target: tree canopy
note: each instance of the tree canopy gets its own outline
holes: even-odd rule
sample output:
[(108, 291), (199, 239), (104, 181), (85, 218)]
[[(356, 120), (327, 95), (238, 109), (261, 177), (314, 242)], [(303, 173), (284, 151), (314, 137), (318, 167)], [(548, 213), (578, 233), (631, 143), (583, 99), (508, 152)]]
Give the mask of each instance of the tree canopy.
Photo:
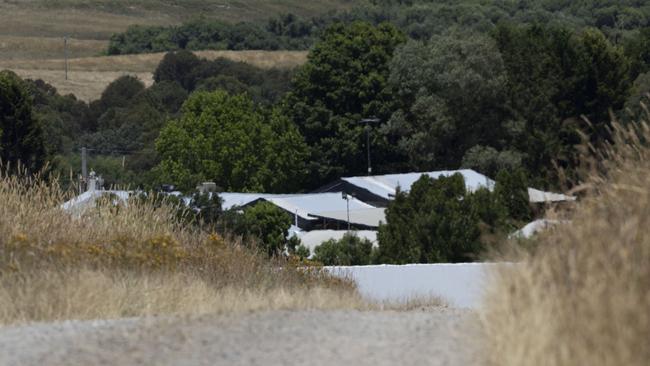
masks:
[[(365, 160), (362, 146), (363, 127), (358, 123), (362, 118), (371, 117), (386, 118), (389, 112), (390, 96), (386, 89), (386, 84), (389, 73), (389, 62), (397, 46), (405, 41), (405, 37), (391, 24), (382, 24), (376, 27), (367, 23), (358, 22), (350, 25), (336, 24), (329, 28), (310, 52), (307, 63), (302, 67), (294, 78), (292, 90), (287, 96), (285, 103), (288, 111), (311, 147), (311, 175), (316, 182), (332, 179), (343, 174), (359, 174), (365, 171)], [(373, 134), (373, 146), (376, 146), (377, 135)]]
[(40, 121), (35, 119), (32, 110), (32, 100), (25, 82), (12, 72), (8, 71), (0, 71), (0, 162), (7, 164), (14, 168), (19, 164), (33, 174), (42, 168), (47, 159), (43, 131)]
[(236, 191), (254, 191), (287, 192), (299, 189), (304, 173), (305, 144), (297, 130), (287, 118), (277, 111), (261, 110), (255, 107), (249, 97), (242, 95), (232, 96), (223, 91), (193, 93), (182, 107), (182, 117), (167, 123), (156, 142), (156, 148), (162, 161), (156, 169), (160, 183), (175, 182), (181, 189), (190, 190), (199, 182), (208, 180), (216, 182), (218, 186), (225, 190)]

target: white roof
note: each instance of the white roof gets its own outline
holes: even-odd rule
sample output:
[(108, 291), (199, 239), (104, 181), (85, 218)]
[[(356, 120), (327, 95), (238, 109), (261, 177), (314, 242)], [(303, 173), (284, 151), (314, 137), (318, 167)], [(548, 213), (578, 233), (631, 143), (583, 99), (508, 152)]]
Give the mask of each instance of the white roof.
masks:
[(87, 191), (76, 197), (64, 203), (60, 206), (62, 210), (69, 211), (75, 211), (79, 212), (84, 209), (93, 205), (96, 200), (101, 197), (108, 194), (112, 194), (122, 201), (126, 202), (128, 199), (131, 193), (130, 191), (108, 190), (93, 190), (91, 191)]
[(529, 223), (522, 228), (509, 235), (510, 238), (530, 238), (537, 233), (548, 229), (559, 224), (567, 223), (570, 221), (562, 220), (539, 219)]
[(290, 195), (277, 194), (255, 193), (242, 193), (226, 192), (217, 193), (222, 200), (222, 210), (228, 210), (236, 206), (244, 206), (256, 200), (261, 199), (277, 197), (292, 196)]
[(575, 201), (576, 197), (564, 195), (564, 194), (548, 192), (541, 191), (533, 188), (528, 188), (529, 201), (535, 203), (552, 202)]
[[(341, 179), (360, 188), (365, 189), (378, 196), (388, 199), (392, 199), (396, 192), (398, 186), (402, 191), (408, 192), (413, 184), (424, 174), (436, 179), (442, 176), (448, 177), (458, 173), (463, 176), (468, 191), (473, 192), (481, 188), (493, 189), (495, 185), (495, 181), (482, 174), (470, 169), (463, 169), (461, 170), (453, 170), (426, 172), (396, 174), (372, 176), (346, 177)], [(575, 197), (553, 192), (546, 192), (532, 188), (528, 188), (529, 201), (534, 203), (549, 202), (576, 201)]]
[(484, 175), (470, 169), (465, 169), (461, 170), (455, 170), (396, 174), (370, 176), (346, 177), (341, 179), (354, 185), (367, 190), (376, 195), (390, 200), (396, 193), (397, 186), (403, 191), (409, 191), (412, 185), (423, 175), (427, 175), (432, 178), (438, 178), (442, 176), (448, 177), (458, 173), (463, 176), (467, 189), (472, 192), (484, 187), (492, 189), (495, 182)]
[[(331, 239), (340, 240), (348, 231), (346, 230), (316, 230), (312, 231), (306, 232), (297, 235), (301, 240), (302, 244), (309, 248), (311, 256), (313, 256), (315, 248), (324, 242)], [(363, 230), (358, 231), (350, 231), (352, 233), (363, 239), (367, 239), (371, 241), (376, 248), (377, 244), (377, 231)]]
[[(386, 223), (385, 208), (367, 208), (365, 209), (350, 210), (350, 223), (363, 225), (373, 227), (378, 227), (381, 222)], [(348, 216), (347, 210), (342, 210), (340, 211), (330, 211), (317, 213), (317, 216), (347, 222)]]
[[(319, 215), (319, 213), (337, 211), (347, 211), (347, 202), (342, 197), (342, 193), (314, 193), (308, 194), (285, 195), (264, 197), (261, 198), (291, 213), (308, 220), (319, 220), (310, 216), (310, 214)], [(349, 197), (349, 208), (352, 215), (352, 211), (369, 209), (374, 207), (359, 200), (353, 197)]]

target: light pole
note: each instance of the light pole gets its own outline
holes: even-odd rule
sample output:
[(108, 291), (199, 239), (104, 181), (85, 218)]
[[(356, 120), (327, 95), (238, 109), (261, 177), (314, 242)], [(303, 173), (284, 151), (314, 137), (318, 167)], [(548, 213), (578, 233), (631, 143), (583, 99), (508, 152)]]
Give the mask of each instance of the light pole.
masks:
[(365, 124), (366, 135), (367, 155), (368, 170), (367, 172), (369, 176), (372, 175), (371, 157), (370, 152), (370, 140), (369, 136), (370, 128), (370, 123), (378, 123), (381, 121), (377, 118), (373, 117), (374, 118), (366, 118), (359, 121), (359, 123), (364, 124)]
[(350, 216), (349, 203), (350, 197), (347, 193), (343, 192), (342, 193), (342, 199), (346, 200), (347, 206), (347, 215), (348, 233), (351, 229), (350, 220)]

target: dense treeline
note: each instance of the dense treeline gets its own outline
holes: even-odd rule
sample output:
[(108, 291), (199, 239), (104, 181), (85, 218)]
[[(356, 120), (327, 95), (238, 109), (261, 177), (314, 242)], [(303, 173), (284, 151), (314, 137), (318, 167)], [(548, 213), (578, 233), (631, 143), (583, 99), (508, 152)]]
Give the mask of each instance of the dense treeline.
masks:
[[(4, 161), (24, 160), (35, 171), (47, 161), (64, 177), (79, 173), (79, 147), (90, 147), (90, 167), (105, 176), (107, 183), (152, 188), (171, 183), (184, 191), (191, 192), (199, 181), (214, 181), (222, 189), (232, 191), (292, 192), (309, 191), (342, 176), (367, 174), (366, 137), (368, 133), (374, 174), (465, 168), (472, 168), (497, 180), (495, 192), (465, 192), (456, 180), (420, 181), (408, 194), (400, 193), (388, 209), (388, 224), (380, 230), (380, 249), (368, 252), (368, 245), (347, 237), (346, 244), (330, 243), (316, 254), (323, 258), (343, 258), (356, 264), (358, 254), (366, 260), (386, 262), (470, 260), (487, 245), (490, 237), (503, 234), (531, 217), (524, 187), (559, 188), (561, 176), (573, 179), (577, 167), (576, 148), (584, 136), (595, 146), (610, 142), (608, 125), (612, 115), (625, 123), (641, 113), (643, 96), (650, 91), (650, 28), (628, 29), (618, 39), (604, 23), (594, 27), (499, 22), (485, 31), (472, 27), (455, 27), (420, 39), (387, 21), (376, 26), (368, 22), (339, 22), (320, 32), (303, 66), (295, 70), (262, 70), (245, 64), (224, 60), (207, 61), (184, 49), (167, 53), (154, 74), (155, 83), (147, 88), (136, 77), (124, 76), (107, 87), (100, 99), (89, 104), (58, 94), (55, 89), (41, 81), (23, 81), (6, 71), (0, 79), (1, 154)], [(264, 226), (258, 234), (267, 238), (267, 252), (277, 252), (282, 240), (261, 233), (271, 229)], [(428, 5), (418, 2), (391, 5), (401, 9)], [(558, 2), (558, 9), (568, 9), (577, 17), (569, 2)], [(364, 126), (360, 120), (374, 116), (379, 122)], [(440, 247), (441, 243), (455, 243), (449, 248)]]
[(340, 22), (347, 23), (362, 21), (377, 25), (383, 22), (391, 22), (410, 38), (418, 40), (427, 40), (434, 35), (443, 35), (454, 29), (483, 33), (490, 32), (501, 22), (509, 22), (521, 24), (545, 24), (555, 27), (559, 26), (575, 30), (590, 27), (598, 28), (614, 43), (624, 42), (636, 29), (650, 26), (650, 5), (643, 1), (633, 0), (576, 1), (565, 0), (515, 1), (444, 0), (435, 2), (423, 0), (374, 0), (358, 6), (348, 11), (331, 13), (309, 19), (305, 19), (289, 14), (269, 19), (266, 24), (250, 23), (227, 24), (222, 22), (204, 19), (197, 19), (178, 26), (162, 27), (133, 26), (123, 33), (114, 35), (107, 50), (108, 54), (120, 54), (158, 52), (183, 49), (192, 50), (210, 49), (229, 50), (257, 49), (264, 50), (298, 50), (310, 48), (330, 25)]
[[(162, 183), (171, 183), (190, 190), (197, 180), (215, 180), (224, 189), (280, 192), (309, 190), (341, 176), (366, 174), (366, 128), (370, 136), (374, 174), (443, 169), (472, 168), (494, 178), (501, 169), (523, 169), (533, 185), (544, 187), (558, 186), (558, 167), (570, 178), (575, 164), (575, 145), (580, 142), (580, 129), (596, 144), (607, 141), (610, 110), (623, 120), (642, 111), (639, 102), (650, 87), (650, 28), (643, 28), (621, 45), (615, 45), (595, 27), (576, 31), (560, 27), (501, 23), (488, 34), (457, 30), (422, 41), (410, 39), (388, 22), (377, 26), (357, 21), (349, 25), (337, 23), (324, 32), (309, 54), (307, 63), (297, 70), (262, 70), (246, 64), (220, 59), (208, 62), (185, 50), (167, 53), (154, 74), (155, 84), (148, 88), (134, 77), (125, 76), (110, 84), (99, 99), (87, 105), (71, 96), (58, 95), (55, 89), (39, 80), (25, 83), (33, 108), (33, 116), (42, 123), (45, 146), (64, 177), (79, 166), (78, 150), (83, 146), (91, 148), (91, 165), (105, 176), (108, 183), (152, 187)], [(227, 138), (228, 145), (211, 130), (195, 125), (207, 117), (233, 136), (240, 134), (247, 139)], [(190, 155), (182, 153), (199, 134), (206, 142)], [(380, 123), (364, 127), (359, 120), (376, 116)], [(206, 106), (234, 103), (230, 110)], [(195, 156), (206, 156), (203, 163), (189, 163)], [(230, 166), (209, 161), (228, 158)], [(235, 117), (248, 123), (230, 123)], [(243, 173), (245, 165), (256, 172)]]

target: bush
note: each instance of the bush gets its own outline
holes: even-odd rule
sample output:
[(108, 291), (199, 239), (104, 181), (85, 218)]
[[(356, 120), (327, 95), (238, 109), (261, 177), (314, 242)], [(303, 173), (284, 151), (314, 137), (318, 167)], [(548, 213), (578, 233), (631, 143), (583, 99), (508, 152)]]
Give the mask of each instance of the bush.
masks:
[(245, 209), (241, 218), (242, 222), (239, 226), (239, 233), (249, 237), (253, 237), (258, 239), (258, 245), (262, 252), (270, 256), (276, 256), (282, 254), (286, 248), (288, 232), (292, 222), (291, 217), (281, 209), (269, 202), (259, 202), (253, 206)]
[(394, 201), (390, 202), (386, 212), (387, 223), (379, 227), (378, 237), (379, 243), (379, 260), (383, 263), (405, 264), (412, 263), (462, 262), (475, 260), (483, 248), (480, 238), (479, 216), (472, 206), (472, 195), (468, 193), (462, 175), (458, 174), (450, 177), (431, 178), (425, 175), (413, 184), (409, 193), (398, 191)]
[[(213, 313), (260, 309), (314, 307), (359, 307), (361, 303), (350, 283), (332, 278), (317, 271), (303, 271), (282, 258), (271, 259), (247, 248), (246, 244), (182, 224), (176, 215), (178, 209), (155, 197), (131, 200), (125, 205), (115, 206), (109, 196), (100, 204), (65, 212), (59, 206), (70, 196), (60, 190), (56, 182), (49, 184), (39, 179), (1, 173), (0, 178), (0, 249), (0, 324), (73, 319), (102, 319), (133, 316)], [(285, 221), (283, 217), (252, 214), (263, 210), (259, 208), (249, 213), (250, 220), (262, 227), (279, 228)], [(313, 291), (323, 296), (313, 297)]]
[(535, 366), (542, 365), (570, 366), (577, 365), (609, 366), (620, 365), (647, 365), (650, 355), (648, 340), (650, 336), (650, 240), (650, 149), (647, 143), (650, 139), (646, 125), (616, 128), (614, 148), (586, 162), (595, 168), (584, 186), (590, 187), (587, 196), (579, 204), (569, 225), (564, 225), (540, 237), (536, 250), (531, 253), (517, 253), (504, 259), (521, 261), (517, 266), (508, 266), (494, 276), (495, 280), (488, 289), (484, 311), (487, 356), (491, 364), (504, 366), (525, 365)]
[(325, 265), (368, 265), (372, 263), (374, 254), (372, 242), (365, 238), (360, 238), (353, 232), (345, 234), (340, 240), (331, 239), (323, 243), (315, 248), (313, 260), (323, 263)]

